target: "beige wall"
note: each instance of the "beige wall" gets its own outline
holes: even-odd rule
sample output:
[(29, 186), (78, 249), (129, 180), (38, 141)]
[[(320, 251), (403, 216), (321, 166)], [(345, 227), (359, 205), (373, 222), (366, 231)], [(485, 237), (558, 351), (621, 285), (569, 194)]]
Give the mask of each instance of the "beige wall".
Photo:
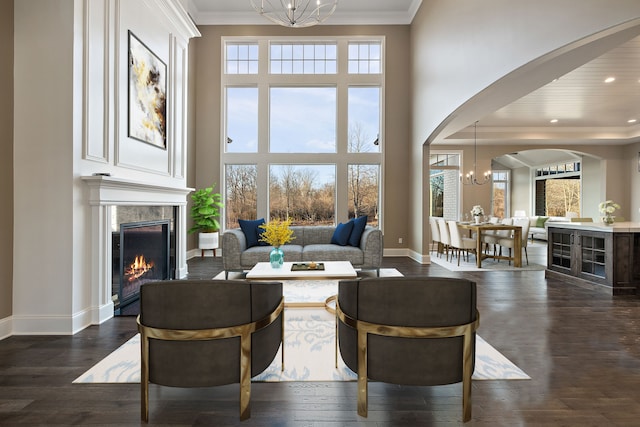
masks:
[(12, 276), (13, 254), (13, 128), (13, 17), (13, 0), (0, 0), (0, 56), (1, 60), (0, 65), (0, 93), (4, 94), (0, 98), (0, 198), (4, 201), (0, 205), (0, 253), (0, 319), (6, 318), (12, 314)]
[[(195, 81), (197, 86), (195, 106), (196, 127), (195, 142), (191, 149), (196, 173), (193, 181), (189, 185), (199, 187), (221, 182), (220, 159), (221, 95), (221, 36), (287, 36), (314, 36), (329, 35), (334, 36), (361, 35), (386, 36), (385, 130), (384, 189), (384, 208), (383, 229), (385, 237), (385, 248), (405, 247), (409, 244), (408, 219), (409, 193), (410, 125), (409, 26), (322, 26), (295, 30), (274, 26), (199, 26), (202, 37), (192, 41), (195, 60)], [(190, 239), (190, 248), (195, 247), (195, 240)], [(403, 244), (398, 243), (398, 238), (403, 238)]]

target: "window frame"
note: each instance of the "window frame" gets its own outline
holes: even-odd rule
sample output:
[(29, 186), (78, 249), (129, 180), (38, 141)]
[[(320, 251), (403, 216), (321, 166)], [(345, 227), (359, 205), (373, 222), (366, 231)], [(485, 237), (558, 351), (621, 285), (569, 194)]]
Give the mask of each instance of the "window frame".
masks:
[[(348, 166), (354, 164), (379, 164), (378, 228), (383, 228), (384, 204), (385, 100), (385, 36), (287, 37), (245, 36), (247, 37), (222, 37), (221, 80), (221, 93), (225, 95), (227, 86), (258, 86), (258, 147), (256, 153), (228, 153), (225, 149), (226, 133), (226, 99), (221, 99), (220, 166), (221, 175), (219, 180), (222, 190), (226, 192), (225, 173), (226, 165), (241, 164), (255, 164), (257, 169), (258, 192), (257, 197), (257, 218), (269, 218), (268, 186), (270, 164), (300, 164), (317, 165), (336, 164), (335, 223), (348, 221)], [(320, 86), (335, 86), (337, 91), (336, 120), (336, 153), (273, 153), (269, 151), (269, 93), (271, 87), (292, 87), (295, 86), (307, 87)], [(337, 42), (337, 74), (270, 74), (270, 45), (272, 41), (281, 43), (288, 42)], [(348, 153), (348, 88), (359, 86), (370, 87), (375, 86), (380, 87), (379, 152)], [(365, 42), (367, 41), (381, 43), (381, 72), (377, 74), (348, 74), (348, 42)], [(227, 43), (238, 43), (258, 41), (258, 74), (225, 74), (226, 62), (224, 58)], [(226, 223), (226, 213), (223, 209), (223, 223)]]

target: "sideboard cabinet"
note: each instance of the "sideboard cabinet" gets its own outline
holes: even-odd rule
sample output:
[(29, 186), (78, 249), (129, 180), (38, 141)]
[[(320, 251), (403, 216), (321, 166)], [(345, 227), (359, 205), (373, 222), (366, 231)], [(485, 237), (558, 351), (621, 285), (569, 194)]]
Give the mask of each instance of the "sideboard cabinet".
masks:
[(612, 295), (619, 295), (640, 294), (637, 290), (640, 283), (640, 228), (637, 233), (633, 227), (611, 227), (595, 224), (591, 225), (567, 224), (557, 224), (548, 228), (548, 251), (547, 274), (560, 273), (567, 279), (603, 286), (611, 291)]

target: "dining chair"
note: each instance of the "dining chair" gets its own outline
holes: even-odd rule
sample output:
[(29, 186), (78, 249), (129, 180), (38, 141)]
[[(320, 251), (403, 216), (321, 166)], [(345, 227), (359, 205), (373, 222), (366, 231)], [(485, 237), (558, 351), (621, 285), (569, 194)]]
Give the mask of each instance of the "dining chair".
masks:
[(519, 226), (522, 228), (521, 249), (515, 248), (515, 238), (513, 233), (508, 237), (500, 238), (497, 244), (500, 248), (500, 256), (502, 253), (502, 247), (509, 248), (509, 257), (513, 256), (512, 255), (512, 249), (520, 250), (524, 250), (527, 263), (527, 265), (529, 264), (527, 250), (528, 238), (527, 238), (530, 225), (530, 222), (528, 218), (517, 218), (513, 220), (513, 226)]
[[(498, 241), (502, 238), (506, 238), (510, 236), (511, 232), (510, 230), (488, 230), (481, 236), (485, 249), (486, 253), (490, 247), (493, 247), (493, 254), (496, 255), (497, 251), (497, 247)], [(495, 217), (496, 224), (499, 222), (504, 225), (513, 225), (513, 218), (504, 218), (500, 221)]]
[(441, 241), (440, 231), (435, 217), (430, 217), (429, 219), (431, 232), (432, 242), (432, 247), (431, 252), (439, 253), (439, 246), (442, 242)]
[(441, 218), (437, 218), (437, 222), (440, 233), (440, 238), (443, 248), (447, 262), (449, 259), (449, 250), (451, 242), (449, 230), (445, 220)]
[(471, 238), (461, 236), (460, 230), (456, 221), (450, 220), (447, 222), (449, 230), (450, 236), (450, 245), (452, 249), (452, 260), (454, 252), (456, 253), (458, 260), (458, 267), (460, 264), (460, 259), (462, 251), (467, 254), (467, 262), (468, 260), (468, 255), (470, 251), (475, 253), (476, 247), (476, 240)]

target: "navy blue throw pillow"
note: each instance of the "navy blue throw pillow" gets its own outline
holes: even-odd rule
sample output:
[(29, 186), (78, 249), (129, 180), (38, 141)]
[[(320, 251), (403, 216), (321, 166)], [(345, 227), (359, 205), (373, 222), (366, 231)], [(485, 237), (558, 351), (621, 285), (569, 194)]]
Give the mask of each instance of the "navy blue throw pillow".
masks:
[(336, 244), (342, 246), (346, 246), (348, 243), (349, 237), (352, 231), (353, 227), (353, 222), (350, 221), (344, 224), (338, 224), (334, 233), (331, 240), (331, 244)]
[(348, 242), (350, 246), (359, 247), (362, 235), (367, 223), (367, 216), (360, 216), (349, 221), (353, 223), (353, 228), (349, 237)]
[(264, 229), (258, 227), (266, 222), (263, 218), (256, 220), (244, 220), (240, 219), (238, 220), (240, 227), (244, 234), (247, 242), (247, 248), (259, 245), (259, 239)]

